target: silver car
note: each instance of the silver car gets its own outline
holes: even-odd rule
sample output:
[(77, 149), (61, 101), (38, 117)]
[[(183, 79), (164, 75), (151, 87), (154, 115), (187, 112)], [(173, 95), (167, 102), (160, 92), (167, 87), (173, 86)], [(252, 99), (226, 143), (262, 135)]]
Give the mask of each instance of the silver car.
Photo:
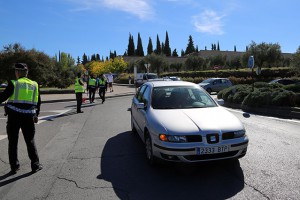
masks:
[(178, 162), (195, 162), (210, 161), (235, 158), (235, 159), (243, 157), (247, 153), (248, 139), (244, 126), (239, 119), (218, 104), (224, 102), (221, 100), (217, 103), (198, 85), (193, 83), (181, 81), (155, 81), (149, 82), (142, 85), (137, 92), (132, 101), (131, 110), (131, 124), (132, 132), (137, 133), (145, 144), (146, 153), (146, 157), (150, 164), (154, 164), (159, 159)]
[(210, 94), (212, 93), (210, 92), (218, 92), (224, 89), (232, 86), (232, 85), (231, 81), (227, 78), (210, 78), (205, 80), (198, 84), (202, 87)]

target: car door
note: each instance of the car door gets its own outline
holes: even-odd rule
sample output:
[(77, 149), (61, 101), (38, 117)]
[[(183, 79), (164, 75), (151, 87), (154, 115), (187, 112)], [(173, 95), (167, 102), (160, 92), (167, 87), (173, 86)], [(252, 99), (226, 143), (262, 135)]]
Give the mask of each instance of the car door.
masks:
[(142, 109), (137, 109), (137, 115), (136, 113), (137, 118), (136, 122), (140, 130), (139, 133), (141, 137), (142, 138), (143, 138), (143, 134), (145, 126), (146, 126), (148, 110), (150, 105), (151, 87), (147, 85), (144, 90), (143, 93), (139, 94), (141, 95), (139, 99), (139, 103), (144, 103), (144, 108)]
[(138, 121), (140, 109), (138, 108), (138, 104), (142, 102), (142, 100), (143, 94), (147, 86), (148, 85), (142, 85), (138, 91), (137, 92), (132, 101), (131, 111), (132, 115), (132, 119), (134, 122), (136, 126), (137, 131), (140, 132), (141, 132), (141, 129), (140, 129)]

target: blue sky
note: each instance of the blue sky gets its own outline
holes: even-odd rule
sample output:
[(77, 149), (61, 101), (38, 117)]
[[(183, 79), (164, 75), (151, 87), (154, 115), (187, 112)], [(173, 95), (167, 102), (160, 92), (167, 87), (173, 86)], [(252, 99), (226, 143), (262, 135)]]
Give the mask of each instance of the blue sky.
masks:
[(2, 51), (4, 45), (19, 43), (27, 49), (34, 48), (51, 56), (57, 55), (59, 51), (69, 53), (75, 60), (79, 55), (81, 59), (84, 52), (89, 56), (97, 53), (104, 57), (108, 56), (110, 51), (116, 50), (118, 55), (123, 55), (128, 45), (129, 34), (133, 34), (135, 45), (137, 45), (137, 37), (140, 32), (145, 54), (147, 50), (149, 37), (151, 37), (154, 48), (156, 47), (156, 36), (158, 35), (161, 43), (165, 41), (166, 30), (168, 33), (171, 50), (176, 49), (179, 55), (182, 49), (186, 50), (189, 34), (193, 37), (194, 44), (202, 51), (205, 47), (211, 49), (211, 43), (220, 44), (220, 49), (232, 51), (236, 45), (237, 51), (245, 51), (246, 46), (253, 41), (258, 44), (262, 42), (280, 44), (282, 52), (294, 53), (300, 45), (300, 0), (287, 0), (283, 1), (275, 0), (177, 0), (28, 0), (24, 1), (18, 0), (0, 0), (0, 43)]

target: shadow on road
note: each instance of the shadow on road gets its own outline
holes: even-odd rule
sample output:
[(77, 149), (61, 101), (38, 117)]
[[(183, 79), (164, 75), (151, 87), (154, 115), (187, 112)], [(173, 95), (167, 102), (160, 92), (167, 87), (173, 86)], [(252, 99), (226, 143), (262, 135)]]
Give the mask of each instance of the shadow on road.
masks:
[(232, 197), (244, 188), (244, 177), (243, 172), (238, 161), (230, 161), (207, 164), (197, 164), (189, 165), (185, 164), (167, 163), (164, 162), (155, 167), (150, 167), (147, 163), (144, 153), (144, 147), (142, 142), (138, 136), (128, 131), (120, 134), (108, 140), (104, 148), (100, 165), (101, 169), (101, 174), (96, 178), (111, 182), (117, 196), (121, 199), (141, 199), (145, 200), (150, 199), (210, 199), (226, 199)]

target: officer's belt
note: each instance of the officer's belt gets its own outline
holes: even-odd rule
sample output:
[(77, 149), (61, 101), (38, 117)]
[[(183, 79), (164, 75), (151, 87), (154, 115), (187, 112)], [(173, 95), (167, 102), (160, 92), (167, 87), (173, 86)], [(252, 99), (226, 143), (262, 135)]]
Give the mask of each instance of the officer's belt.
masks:
[(20, 113), (31, 114), (35, 114), (36, 112), (36, 110), (34, 109), (29, 109), (31, 110), (25, 109), (21, 109), (9, 104), (6, 104), (6, 107), (10, 108), (10, 109)]

